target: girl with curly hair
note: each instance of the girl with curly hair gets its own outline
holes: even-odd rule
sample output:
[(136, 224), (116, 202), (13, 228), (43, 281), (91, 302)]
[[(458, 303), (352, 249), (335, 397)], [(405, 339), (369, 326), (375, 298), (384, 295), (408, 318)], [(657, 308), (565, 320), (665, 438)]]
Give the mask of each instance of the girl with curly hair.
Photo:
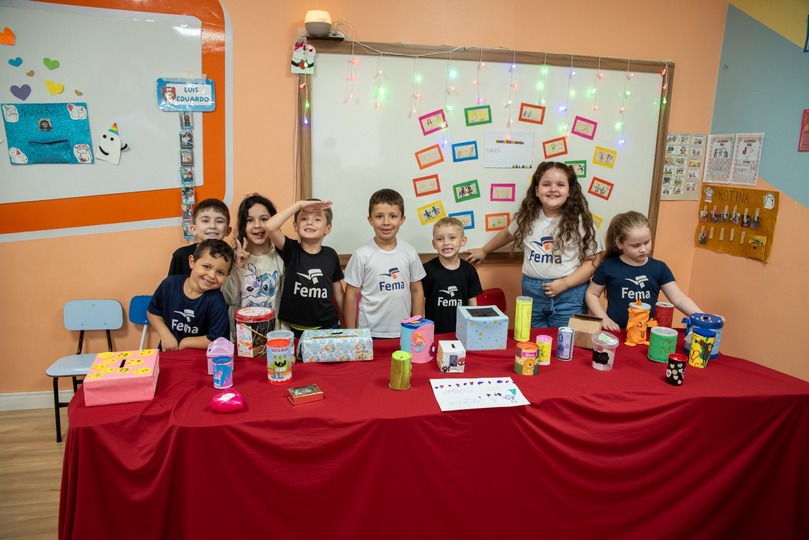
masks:
[(589, 281), (601, 259), (602, 251), (588, 205), (573, 169), (564, 163), (546, 161), (539, 165), (519, 209), (509, 227), (500, 231), (481, 248), (469, 249), (467, 260), (475, 264), (482, 262), (489, 253), (512, 242), (512, 252), (521, 248), (524, 254), (522, 269), (522, 294), (532, 298), (532, 327), (565, 327), (574, 313), (586, 313), (585, 294)]

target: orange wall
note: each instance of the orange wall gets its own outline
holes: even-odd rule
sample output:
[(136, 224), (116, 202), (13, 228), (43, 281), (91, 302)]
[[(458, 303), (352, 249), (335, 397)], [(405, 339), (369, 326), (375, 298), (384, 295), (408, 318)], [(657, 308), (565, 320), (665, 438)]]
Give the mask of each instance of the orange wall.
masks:
[[(476, 0), (461, 3), (419, 0), (387, 6), (381, 13), (362, 0), (324, 1), (308, 7), (329, 10), (333, 18), (349, 20), (356, 40), (481, 46), (648, 59), (672, 59), (677, 63), (670, 123), (671, 131), (709, 132), (727, 0), (680, 0), (675, 15), (646, 0), (617, 0), (594, 12), (590, 0), (571, 0), (562, 3), (508, 2), (497, 4), (496, 17), (491, 16), (492, 3)], [(133, 294), (150, 294), (165, 274), (171, 252), (183, 242), (179, 227), (4, 243), (0, 244), (0, 259), (6, 274), (0, 324), (6, 339), (0, 359), (4, 375), (0, 380), (0, 393), (49, 390), (51, 384), (43, 371), (55, 357), (73, 352), (75, 337), (62, 328), (62, 305), (67, 299), (83, 297), (113, 297), (125, 304)], [(232, 21), (233, 45), (234, 150), (233, 155), (235, 203), (247, 192), (260, 191), (282, 207), (293, 200), (295, 103), (297, 86), (289, 70), (290, 48), (308, 6), (293, 3), (256, 0), (222, 0)], [(661, 204), (656, 255), (669, 263), (683, 288), (690, 291), (705, 310), (734, 315), (722, 346), (725, 352), (744, 356), (809, 379), (809, 370), (782, 359), (790, 345), (778, 339), (755, 339), (749, 329), (762, 329), (761, 317), (736, 320), (739, 304), (770, 307), (783, 313), (783, 297), (806, 298), (805, 285), (800, 294), (794, 284), (800, 282), (785, 260), (787, 244), (776, 239), (772, 262), (766, 266), (701, 251), (695, 254), (692, 241), (697, 205), (690, 202), (666, 202)], [(510, 299), (519, 294), (519, 264), (509, 265), (484, 265), (480, 272), (484, 286), (502, 286)], [(784, 197), (779, 233), (785, 223), (806, 231), (806, 208), (790, 208)], [(129, 324), (114, 342), (118, 350), (135, 348), (140, 334)], [(755, 272), (755, 285), (747, 285), (746, 271)], [(787, 278), (782, 286), (773, 284), (783, 271)], [(339, 209), (335, 209), (335, 226), (339, 226)]]

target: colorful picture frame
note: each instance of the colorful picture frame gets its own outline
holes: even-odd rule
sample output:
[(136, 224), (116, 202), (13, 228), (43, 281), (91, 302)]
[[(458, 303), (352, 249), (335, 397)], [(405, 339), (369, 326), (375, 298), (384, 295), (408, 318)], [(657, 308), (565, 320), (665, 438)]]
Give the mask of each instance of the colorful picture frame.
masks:
[(426, 114), (419, 117), (419, 122), (423, 135), (427, 135), (444, 129), (448, 128), (448, 125), (445, 114), (443, 109), (440, 109)]
[(554, 139), (547, 140), (542, 143), (545, 159), (549, 159), (557, 156), (564, 155), (568, 153), (566, 137), (562, 136)]
[(436, 200), (418, 208), (417, 211), (419, 219), (422, 225), (426, 225), (436, 221), (446, 216), (446, 214), (442, 200)]
[(493, 183), (490, 187), (490, 201), (495, 202), (511, 202), (515, 201), (516, 185), (512, 183)]
[(453, 217), (459, 220), (463, 225), (465, 230), (468, 229), (475, 229), (474, 211), (465, 211), (461, 212), (452, 213), (448, 214), (448, 217)]
[(571, 161), (565, 161), (564, 163), (572, 168), (574, 172), (579, 180), (586, 178), (587, 174), (587, 164), (586, 160), (575, 160)]
[(604, 147), (596, 146), (594, 153), (592, 162), (597, 165), (609, 168), (613, 168), (617, 157), (617, 151), (609, 149)]
[(465, 122), (467, 127), (492, 123), (491, 109), (490, 105), (480, 105), (482, 106), (469, 107), (464, 109)]
[(413, 179), (413, 186), (416, 197), (419, 197), (440, 192), (441, 189), (438, 174), (426, 176)]
[(600, 230), (600, 228), (603, 222), (603, 217), (600, 216), (595, 214), (591, 214), (592, 218), (597, 230)]
[(603, 179), (594, 176), (588, 189), (588, 193), (605, 200), (609, 200), (611, 196), (614, 186), (614, 184)]
[(181, 166), (180, 169), (180, 177), (182, 186), (193, 186), (195, 182), (194, 175), (194, 170), (192, 166)]
[(442, 162), (444, 161), (443, 154), (439, 145), (436, 144), (415, 152), (415, 157), (418, 163), (419, 169), (424, 169)]
[(507, 212), (501, 212), (499, 213), (485, 214), (485, 231), (498, 231), (507, 228), (510, 223), (510, 214)]
[(452, 146), (452, 156), (453, 162), (458, 162), (478, 159), (478, 151), (477, 142), (473, 140), (454, 144)]
[(460, 183), (453, 185), (453, 193), (456, 204), (457, 203), (470, 200), (475, 199), (480, 197), (480, 190), (478, 180), (474, 179), (469, 181)]
[(577, 115), (574, 119), (572, 128), (571, 129), (571, 133), (590, 140), (593, 140), (597, 129), (598, 123), (596, 122)]
[(522, 103), (521, 102), (518, 121), (538, 124), (543, 124), (545, 115), (546, 108), (543, 106), (526, 103)]

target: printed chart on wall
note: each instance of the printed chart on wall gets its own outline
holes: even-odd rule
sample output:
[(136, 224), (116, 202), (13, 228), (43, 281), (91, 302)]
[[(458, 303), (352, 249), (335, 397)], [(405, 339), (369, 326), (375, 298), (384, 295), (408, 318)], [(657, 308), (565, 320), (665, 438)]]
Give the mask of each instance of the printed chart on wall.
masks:
[(366, 221), (369, 195), (383, 187), (395, 189), (404, 196), (407, 219), (399, 234), (422, 254), (431, 254), (431, 225), (444, 216), (457, 217), (465, 226), (469, 247), (480, 246), (500, 230), (508, 226), (525, 195), (534, 170), (542, 161), (561, 161), (573, 167), (597, 225), (604, 230), (613, 215), (630, 209), (648, 213), (659, 192), (652, 189), (656, 154), (665, 138), (660, 134), (662, 62), (637, 72), (627, 60), (608, 69), (597, 59), (586, 57), (593, 67), (571, 67), (571, 56), (555, 60), (569, 65), (546, 64), (543, 55), (534, 53), (532, 59), (540, 64), (521, 63), (519, 53), (475, 50), (476, 60), (458, 59), (458, 51), (442, 58), (351, 54), (350, 44), (343, 44), (349, 54), (317, 51), (310, 83), (299, 87), (311, 107), (301, 114), (311, 129), (311, 196), (334, 201), (334, 228), (327, 241), (341, 254), (350, 254), (363, 242), (361, 233), (373, 234)]
[[(212, 29), (210, 20), (222, 21), (221, 4), (208, 0), (185, 4), (184, 0), (165, 6), (154, 0), (138, 2), (136, 8), (144, 11), (125, 11), (118, 8), (134, 4), (120, 0), (99, 0), (89, 7), (70, 0), (47, 3), (0, 0), (0, 59), (0, 104), (2, 115), (0, 123), (0, 205), (5, 218), (0, 229), (0, 240), (14, 241), (13, 233), (30, 233), (26, 238), (36, 238), (36, 231), (113, 224), (141, 222), (148, 219), (177, 218), (194, 202), (194, 191), (223, 198), (225, 191), (224, 130), (203, 130), (209, 123), (224, 124), (224, 107), (186, 107), (170, 109), (160, 105), (159, 80), (182, 76), (186, 84), (169, 85), (164, 95), (183, 100), (182, 90), (193, 85), (195, 92), (208, 87), (188, 81), (207, 81), (201, 75), (209, 68), (209, 75), (223, 81), (218, 92), (224, 96), (224, 32)], [(209, 43), (202, 43), (204, 28), (210, 32)], [(217, 148), (207, 159), (202, 149)], [(31, 220), (33, 215), (59, 218)], [(209, 187), (205, 180), (209, 172), (214, 179)]]
[(754, 259), (766, 262), (772, 247), (774, 233), (779, 207), (779, 192), (771, 190), (762, 190), (732, 186), (704, 185), (702, 191), (698, 224), (695, 239), (695, 246), (732, 255)]
[(671, 133), (667, 134), (661, 194), (661, 200), (699, 200), (699, 188), (705, 157), (705, 134)]
[(763, 146), (764, 133), (754, 133), (752, 134), (712, 134), (708, 136), (707, 145), (705, 152), (706, 161), (703, 182), (708, 183), (740, 185), (752, 187), (756, 185)]

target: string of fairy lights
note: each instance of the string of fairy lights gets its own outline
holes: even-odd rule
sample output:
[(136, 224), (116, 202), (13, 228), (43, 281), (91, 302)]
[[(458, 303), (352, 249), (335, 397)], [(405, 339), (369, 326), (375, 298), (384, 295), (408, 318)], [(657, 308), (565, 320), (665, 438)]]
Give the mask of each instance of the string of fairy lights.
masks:
[[(460, 106), (458, 85), (462, 84), (453, 54), (462, 51), (468, 52), (476, 48), (465, 46), (421, 54), (409, 54), (379, 50), (365, 43), (347, 39), (351, 44), (351, 52), (348, 56), (346, 68), (345, 103), (359, 105), (361, 101), (358, 89), (359, 68), (363, 61), (376, 61), (376, 67), (370, 80), (373, 108), (380, 109), (384, 108), (388, 94), (387, 87), (390, 83), (401, 84), (401, 81), (391, 81), (385, 71), (385, 58), (403, 57), (412, 59), (412, 79), (410, 83), (408, 117), (418, 117), (426, 95), (436, 86), (425, 80), (420, 68), (422, 60), (437, 56), (446, 56), (443, 86), (443, 111), (450, 113)], [(618, 116), (615, 123), (616, 141), (619, 146), (626, 144), (625, 124), (628, 110), (635, 105), (632, 101), (632, 83), (634, 76), (630, 59), (626, 59), (626, 67), (623, 73), (611, 69), (607, 74), (602, 68), (602, 57), (599, 57), (591, 86), (586, 90), (593, 116), (605, 113), (598, 88), (619, 72), (624, 78), (619, 107), (613, 112)], [(465, 106), (500, 105), (507, 110), (505, 126), (509, 131), (514, 125), (515, 110), (520, 111), (519, 102), (515, 108), (515, 96), (520, 84), (517, 79), (518, 71), (526, 65), (517, 64), (517, 50), (511, 50), (512, 58), (507, 68), (508, 72), (506, 98), (502, 104), (486, 103), (486, 87), (492, 83), (486, 79), (487, 65), (484, 56), (486, 49), (479, 47), (479, 55), (470, 84), (473, 88), (474, 103)], [(566, 86), (563, 100), (554, 107), (563, 119), (559, 127), (560, 134), (567, 135), (571, 130), (570, 114), (571, 103), (576, 97), (576, 75), (575, 57), (571, 53), (569, 66), (553, 66), (557, 69), (567, 68)], [(534, 104), (544, 109), (552, 98), (550, 94), (548, 54), (544, 52), (544, 58), (536, 72), (536, 91)], [(668, 101), (669, 71), (669, 61), (660, 61), (663, 65), (661, 72), (659, 107), (665, 107)], [(309, 126), (310, 93), (304, 77), (298, 86), (302, 93), (303, 111), (301, 120), (304, 126)], [(502, 54), (503, 49), (488, 49)], [(357, 48), (362, 49), (362, 55), (357, 55)]]

